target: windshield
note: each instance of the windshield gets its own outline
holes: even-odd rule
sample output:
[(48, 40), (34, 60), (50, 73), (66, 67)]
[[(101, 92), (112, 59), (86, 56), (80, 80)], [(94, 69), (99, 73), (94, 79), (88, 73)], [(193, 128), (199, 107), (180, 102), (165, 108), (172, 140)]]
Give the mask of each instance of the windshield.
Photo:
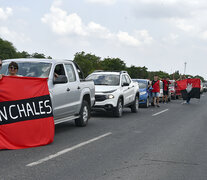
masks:
[[(18, 71), (17, 75), (29, 77), (36, 77), (47, 78), (49, 75), (51, 67), (51, 63), (41, 62), (17, 62), (19, 68)], [(3, 61), (2, 69), (0, 70), (0, 74), (8, 75), (8, 66), (10, 62), (5, 62)]]
[(137, 82), (139, 83), (139, 88), (142, 89), (146, 89), (147, 87), (147, 83), (141, 81)]
[(105, 74), (93, 74), (88, 77), (86, 78), (89, 80), (93, 80), (95, 85), (101, 85), (114, 86), (118, 86), (120, 82), (120, 77), (119, 75)]

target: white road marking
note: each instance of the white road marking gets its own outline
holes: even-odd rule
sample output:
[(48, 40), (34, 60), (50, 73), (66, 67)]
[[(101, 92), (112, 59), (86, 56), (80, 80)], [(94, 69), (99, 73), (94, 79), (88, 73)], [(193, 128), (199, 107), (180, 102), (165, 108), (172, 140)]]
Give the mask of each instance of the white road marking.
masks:
[(170, 109), (166, 109), (164, 110), (159, 112), (152, 115), (152, 116), (156, 116), (165, 112), (169, 110)]
[(81, 147), (93, 142), (101, 139), (112, 134), (110, 131), (109, 133), (107, 133), (92, 139), (81, 143), (74, 146), (60, 151), (54, 154), (50, 155), (49, 156), (39, 160), (26, 165), (28, 167), (30, 167), (38, 165), (44, 162), (48, 161), (64, 154), (74, 150)]

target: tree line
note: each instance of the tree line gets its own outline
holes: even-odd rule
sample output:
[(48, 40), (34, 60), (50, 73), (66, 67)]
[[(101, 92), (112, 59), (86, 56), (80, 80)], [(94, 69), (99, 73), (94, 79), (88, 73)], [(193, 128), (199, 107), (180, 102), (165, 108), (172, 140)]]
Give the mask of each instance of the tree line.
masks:
[[(181, 75), (179, 71), (176, 71), (172, 74), (162, 71), (149, 71), (147, 67), (143, 66), (143, 67), (133, 65), (129, 67), (127, 67), (125, 61), (119, 58), (114, 58), (108, 57), (103, 59), (100, 57), (90, 53), (86, 53), (83, 51), (81, 52), (77, 52), (74, 56), (74, 60), (81, 68), (85, 76), (86, 76), (95, 71), (95, 70), (116, 71), (120, 71), (124, 70), (128, 72), (131, 77), (131, 78), (150, 79), (152, 80), (154, 75), (156, 74), (157, 75), (161, 78), (169, 77), (171, 79), (178, 79), (182, 76)], [(30, 54), (28, 52), (24, 51), (20, 52), (16, 49), (12, 43), (8, 41), (1, 38), (0, 39), (0, 59), (4, 60), (5, 59), (26, 58), (43, 58), (52, 59), (52, 57), (51, 56), (47, 56), (41, 53), (37, 53), (37, 52)], [(195, 78), (200, 78), (204, 82), (204, 78), (198, 75), (193, 77)], [(185, 75), (188, 76), (190, 75)]]
[[(183, 76), (181, 74), (178, 70), (171, 74), (168, 73), (160, 70), (161, 71), (149, 71), (147, 67), (143, 66), (143, 67), (133, 65), (129, 67), (127, 67), (125, 61), (119, 58), (112, 58), (108, 57), (103, 59), (100, 59), (102, 58), (93, 54), (87, 53), (86, 53), (82, 51), (75, 54), (74, 60), (81, 68), (83, 72), (86, 76), (95, 71), (95, 70), (114, 71), (119, 71), (126, 70), (131, 77), (131, 78), (146, 79), (153, 79), (154, 75), (158, 75), (161, 78), (165, 78), (169, 77), (170, 79), (174, 79), (176, 80)], [(185, 75), (186, 76), (190, 76), (194, 78), (200, 78), (204, 82), (204, 78), (198, 75), (197, 76)]]
[(46, 58), (51, 59), (53, 58), (49, 56), (47, 57), (43, 54), (35, 52), (36, 53), (29, 54), (28, 52), (24, 51), (20, 52), (14, 47), (12, 43), (6, 40), (3, 40), (1, 37), (0, 40), (0, 59), (4, 60), (5, 59), (25, 58)]

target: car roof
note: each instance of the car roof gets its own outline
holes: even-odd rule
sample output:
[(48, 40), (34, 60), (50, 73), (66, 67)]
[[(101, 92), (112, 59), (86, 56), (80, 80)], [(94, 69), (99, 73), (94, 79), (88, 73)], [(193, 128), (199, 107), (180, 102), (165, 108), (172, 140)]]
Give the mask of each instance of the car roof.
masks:
[(10, 61), (19, 62), (44, 62), (51, 63), (66, 62), (72, 62), (72, 60), (60, 59), (50, 59), (36, 58), (18, 58), (16, 59), (7, 59), (2, 61), (5, 62), (12, 62)]
[(141, 81), (145, 81), (146, 82), (150, 80), (147, 79), (133, 79), (131, 80)]

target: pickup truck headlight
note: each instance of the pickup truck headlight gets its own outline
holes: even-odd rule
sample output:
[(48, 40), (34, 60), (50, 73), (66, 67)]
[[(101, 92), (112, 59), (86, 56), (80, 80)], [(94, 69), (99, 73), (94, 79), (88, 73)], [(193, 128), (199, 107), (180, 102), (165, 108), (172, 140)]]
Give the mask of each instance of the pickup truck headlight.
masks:
[(147, 93), (145, 92), (140, 92), (140, 95), (145, 95)]
[(113, 99), (114, 97), (114, 95), (110, 94), (106, 96), (108, 100), (109, 99)]

